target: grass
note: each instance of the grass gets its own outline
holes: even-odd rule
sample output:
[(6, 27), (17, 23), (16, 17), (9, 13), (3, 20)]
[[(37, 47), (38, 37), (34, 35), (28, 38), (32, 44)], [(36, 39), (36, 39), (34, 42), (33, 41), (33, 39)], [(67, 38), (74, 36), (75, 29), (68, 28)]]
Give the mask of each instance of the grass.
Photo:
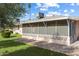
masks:
[(62, 53), (51, 51), (46, 49), (35, 47), (30, 44), (27, 44), (26, 42), (26, 44), (18, 42), (15, 41), (20, 37), (18, 37), (4, 38), (1, 37), (1, 34), (0, 36), (0, 55), (3, 56), (65, 56), (67, 55)]

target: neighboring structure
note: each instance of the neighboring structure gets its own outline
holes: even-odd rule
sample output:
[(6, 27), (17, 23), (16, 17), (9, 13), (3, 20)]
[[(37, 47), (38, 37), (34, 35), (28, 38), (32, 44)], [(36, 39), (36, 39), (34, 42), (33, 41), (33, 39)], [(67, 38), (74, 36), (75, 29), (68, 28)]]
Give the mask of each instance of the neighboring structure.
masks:
[(15, 27), (14, 27), (13, 31), (14, 33), (18, 33), (22, 34), (22, 28), (20, 24), (20, 19), (16, 19)]
[(42, 18), (37, 20), (30, 20), (26, 22), (20, 24), (20, 31), (22, 35), (29, 38), (30, 37), (33, 39), (43, 41), (45, 41), (49, 43), (55, 43), (60, 44), (69, 45), (74, 42), (79, 38), (79, 18), (77, 17), (68, 17), (64, 16), (52, 15), (54, 16)]

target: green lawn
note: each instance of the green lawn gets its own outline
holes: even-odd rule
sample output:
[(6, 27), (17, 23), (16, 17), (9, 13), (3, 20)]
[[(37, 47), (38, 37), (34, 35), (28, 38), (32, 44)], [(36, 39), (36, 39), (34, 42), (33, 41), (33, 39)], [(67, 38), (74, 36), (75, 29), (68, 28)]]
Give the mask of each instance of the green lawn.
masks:
[(26, 44), (14, 41), (19, 37), (4, 38), (3, 39), (0, 35), (0, 55), (5, 56), (64, 56), (66, 55), (58, 52), (51, 51), (46, 49), (35, 47), (30, 44), (27, 44), (26, 42)]

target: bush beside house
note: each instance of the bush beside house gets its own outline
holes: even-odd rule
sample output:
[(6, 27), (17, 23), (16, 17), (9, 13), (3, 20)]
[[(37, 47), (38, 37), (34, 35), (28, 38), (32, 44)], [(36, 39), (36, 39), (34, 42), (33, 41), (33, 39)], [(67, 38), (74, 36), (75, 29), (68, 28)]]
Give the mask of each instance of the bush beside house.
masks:
[(1, 33), (2, 37), (7, 38), (9, 38), (13, 32), (12, 30), (2, 30)]

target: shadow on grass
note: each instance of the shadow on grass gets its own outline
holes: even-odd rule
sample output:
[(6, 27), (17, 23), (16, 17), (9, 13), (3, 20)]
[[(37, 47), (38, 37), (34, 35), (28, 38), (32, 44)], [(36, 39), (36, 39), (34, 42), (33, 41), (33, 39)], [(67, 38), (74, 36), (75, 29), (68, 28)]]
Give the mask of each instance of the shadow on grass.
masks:
[(2, 40), (4, 41), (0, 41), (0, 48), (4, 48), (16, 46), (22, 45), (26, 45), (24, 43), (20, 43), (13, 40)]
[(67, 55), (62, 53), (51, 51), (47, 49), (40, 48), (36, 47), (27, 47), (29, 48), (19, 50), (8, 54), (3, 55), (6, 56), (67, 56)]
[(17, 37), (15, 36), (10, 36), (10, 38)]

